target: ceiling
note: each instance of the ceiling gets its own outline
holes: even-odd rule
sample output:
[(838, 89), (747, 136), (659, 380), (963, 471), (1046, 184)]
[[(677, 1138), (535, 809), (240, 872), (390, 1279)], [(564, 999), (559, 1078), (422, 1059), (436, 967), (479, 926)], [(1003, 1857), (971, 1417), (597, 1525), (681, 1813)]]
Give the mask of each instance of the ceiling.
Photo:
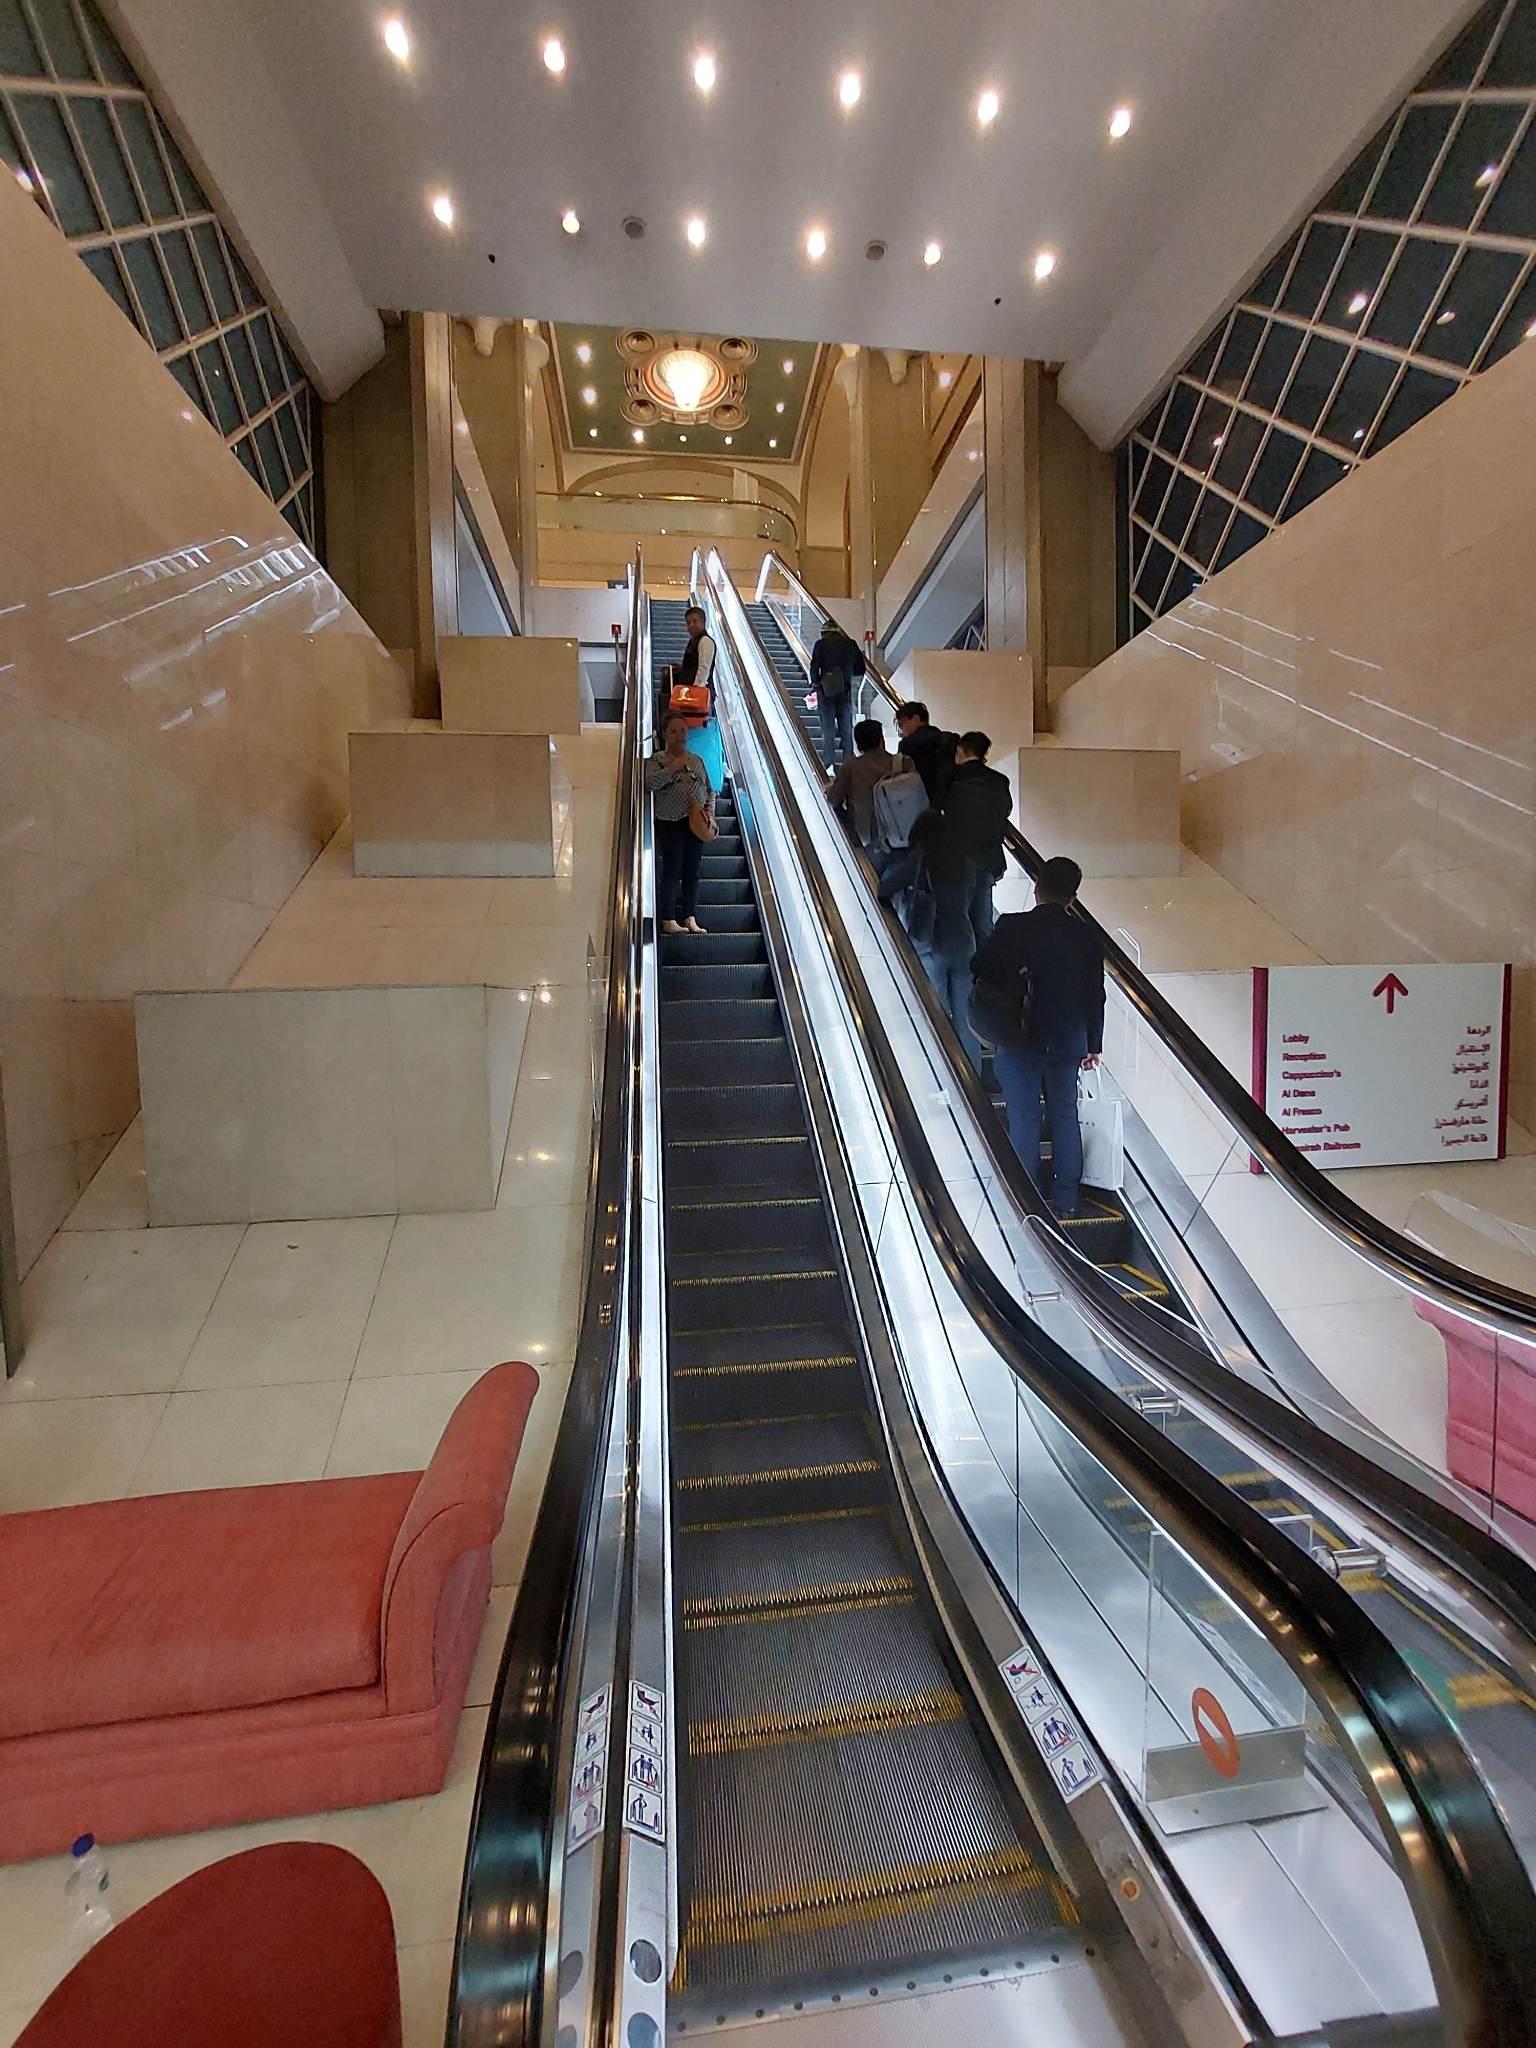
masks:
[[(740, 343), (733, 347), (731, 367), (739, 369), (745, 388), (741, 403), (747, 419), (727, 430), (709, 423), (657, 421), (645, 425), (643, 446), (635, 443), (633, 422), (625, 416), (626, 368), (638, 358), (623, 346), (624, 329), (601, 325), (556, 323), (550, 328), (553, 367), (559, 396), (557, 420), (565, 448), (578, 455), (676, 453), (692, 456), (723, 456), (736, 461), (790, 461), (798, 455), (819, 352), (816, 347), (777, 340), (747, 340), (748, 359), (736, 359)], [(722, 337), (690, 334), (679, 339), (713, 347)], [(654, 337), (659, 346), (671, 333), (658, 330)]]
[[(1200, 227), (1206, 274), (1181, 273), (1173, 322), (1198, 328), (1262, 257), (1252, 210), (1224, 232), (1224, 196), (1258, 181), (1281, 233), (1468, 12), (1470, 0), (1033, 0), (772, 0), (656, 0), (644, 10), (613, 0), (549, 0), (538, 12), (490, 0), (116, 0), (141, 49), (179, 82), (173, 102), (214, 178), (231, 152), (277, 164), (295, 151), (365, 301), (376, 306), (748, 334), (1076, 360), (1092, 349), (1129, 295), (1157, 272), (1164, 242), (1198, 201), (1217, 216)], [(302, 207), (250, 234), (273, 244), (272, 271), (311, 229)], [(409, 65), (396, 64), (381, 39), (388, 15), (399, 14), (413, 38)], [(863, 100), (849, 113), (836, 103), (835, 78), (849, 65), (863, 73)], [(691, 60), (702, 49), (716, 57), (719, 82), (706, 100), (694, 89)], [(539, 61), (549, 33), (563, 37), (569, 62), (558, 80)], [(983, 86), (1000, 93), (998, 118), (983, 133), (973, 111)], [(453, 196), (455, 225), (442, 228), (428, 210), (436, 192)], [(829, 236), (823, 261), (807, 260), (803, 236), (815, 224)], [(1134, 111), (1130, 133), (1111, 142), (1108, 117), (1122, 103)], [(1057, 255), (1055, 274), (1036, 285), (1030, 267), (1042, 248)], [(696, 212), (709, 224), (703, 248), (689, 247), (683, 223)], [(1256, 132), (1274, 138), (1259, 168), (1245, 154)], [(576, 208), (582, 232), (562, 233), (563, 209)], [(888, 245), (883, 262), (864, 259), (871, 238)], [(928, 240), (942, 244), (942, 262), (923, 265)], [(643, 238), (625, 236), (626, 216), (646, 222)]]

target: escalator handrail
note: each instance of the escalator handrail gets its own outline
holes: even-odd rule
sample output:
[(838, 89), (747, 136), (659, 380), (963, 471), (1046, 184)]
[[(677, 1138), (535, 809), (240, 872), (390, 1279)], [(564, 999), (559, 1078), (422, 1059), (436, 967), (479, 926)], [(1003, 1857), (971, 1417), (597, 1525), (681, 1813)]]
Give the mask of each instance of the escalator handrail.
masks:
[[(1117, 942), (1079, 902), (1077, 912), (1101, 940), (1107, 971), (1131, 1008), (1146, 1022), (1246, 1147), (1305, 1211), (1357, 1256), (1417, 1294), (1494, 1331), (1536, 1343), (1536, 1296), (1461, 1267), (1377, 1218), (1341, 1190), (1297, 1148)], [(1013, 859), (1033, 880), (1045, 859), (1012, 822), (1005, 829), (1005, 844)], [(774, 551), (767, 558), (813, 612), (827, 620), (831, 615)], [(893, 707), (900, 700), (882, 666), (870, 655), (866, 663), (873, 681)]]
[[(887, 937), (898, 955), (988, 1152), (990, 1163), (1063, 1287), (1077, 1306), (1114, 1333), (1114, 1339), (1146, 1361), (1146, 1369), (1183, 1397), (1219, 1409), (1228, 1420), (1309, 1467), (1464, 1583), (1494, 1624), (1502, 1652), (1528, 1684), (1536, 1681), (1536, 1565), (1464, 1511), (1414, 1485), (1219, 1363), (1161, 1312), (1123, 1294), (1080, 1254), (1018, 1161), (993, 1105), (959, 1043), (951, 1021), (898, 918), (886, 918)], [(872, 896), (878, 893), (878, 879), (862, 847), (854, 856)], [(796, 720), (795, 730), (814, 772), (824, 772), (813, 743)], [(744, 623), (770, 673), (772, 661), (749, 615)]]
[[(1017, 1302), (976, 1245), (938, 1166), (824, 869), (802, 835), (796, 835), (805, 871), (903, 1168), (929, 1239), (965, 1309), (1014, 1374), (1160, 1523), (1275, 1646), (1334, 1728), (1378, 1816), (1416, 1915), (1445, 2016), (1467, 2048), (1514, 2048), (1528, 2039), (1526, 2016), (1536, 2010), (1536, 1947), (1528, 1937), (1536, 1896), (1494, 1800), (1453, 1729), (1388, 1639), (1342, 1586), (1290, 1537), (1230, 1490), (1046, 1334)], [(786, 818), (796, 811), (785, 770), (755, 691), (741, 692)]]
[(541, 2032), (554, 1842), (563, 1818), (563, 1787), (557, 1774), (562, 1698), (578, 1647), (574, 1632), (582, 1560), (591, 1541), (614, 1396), (627, 1367), (624, 1246), (633, 1205), (633, 1130), (639, 889), (640, 717), (648, 714), (650, 689), (637, 672), (643, 648), (644, 573), (638, 552), (632, 567), (625, 698), (612, 864), (602, 1087), (592, 1138), (586, 1278), (575, 1359), (529, 1549), (530, 1564), (519, 1587), (489, 1714), (473, 1804), (455, 1944), (445, 2048), (533, 2048)]

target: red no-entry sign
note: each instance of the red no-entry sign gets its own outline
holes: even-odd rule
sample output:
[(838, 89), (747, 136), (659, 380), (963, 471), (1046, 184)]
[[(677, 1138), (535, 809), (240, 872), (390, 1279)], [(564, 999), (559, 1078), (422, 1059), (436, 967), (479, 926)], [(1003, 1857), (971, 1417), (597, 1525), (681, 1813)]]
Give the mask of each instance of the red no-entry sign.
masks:
[(1190, 1700), (1196, 1736), (1207, 1759), (1221, 1777), (1231, 1779), (1237, 1776), (1240, 1765), (1240, 1752), (1238, 1740), (1224, 1709), (1214, 1694), (1204, 1687), (1195, 1689)]

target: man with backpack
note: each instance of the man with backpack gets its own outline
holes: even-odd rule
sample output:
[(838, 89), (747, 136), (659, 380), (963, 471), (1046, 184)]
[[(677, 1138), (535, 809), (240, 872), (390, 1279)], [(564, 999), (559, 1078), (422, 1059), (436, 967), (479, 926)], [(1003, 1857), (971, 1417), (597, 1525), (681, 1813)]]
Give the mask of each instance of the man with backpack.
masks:
[(955, 765), (944, 800), (944, 812), (956, 840), (972, 868), (968, 913), (979, 947), (990, 937), (995, 923), (993, 895), (996, 882), (1005, 873), (1004, 829), (1012, 810), (1012, 794), (1006, 776), (986, 765), (991, 742), (987, 734), (973, 729), (959, 736), (956, 747)]
[(860, 720), (852, 729), (856, 753), (842, 760), (826, 793), (833, 810), (845, 816), (860, 844), (868, 850), (880, 843), (880, 832), (875, 813), (875, 792), (878, 784), (907, 765), (886, 749), (884, 728), (877, 719)]
[[(1102, 1050), (1105, 994), (1103, 950), (1091, 926), (1069, 914), (1083, 877), (1079, 865), (1060, 855), (1044, 863), (1036, 882), (1036, 907), (1029, 912), (1004, 915), (974, 957), (970, 1019), (978, 1038), (994, 1047), (995, 1070), (1006, 1102), (1011, 1143), (1025, 1170), (1058, 1215), (1069, 1216), (1077, 1210), (1082, 1172), (1082, 1144), (1078, 1113), (1078, 1071), (1097, 1066)], [(1042, 1092), (1052, 1151), (1050, 1182), (1042, 1182), (1041, 1138)]]
[(841, 739), (841, 758), (851, 759), (854, 752), (853, 712), (856, 683), (866, 674), (862, 649), (830, 616), (812, 651), (809, 673), (811, 683), (816, 692), (821, 726), (821, 751), (825, 766), (831, 771), (839, 765), (838, 743)]
[(898, 751), (913, 763), (922, 777), (931, 805), (941, 808), (956, 758), (957, 735), (930, 724), (928, 708), (924, 702), (913, 700), (898, 706), (896, 720), (901, 736)]

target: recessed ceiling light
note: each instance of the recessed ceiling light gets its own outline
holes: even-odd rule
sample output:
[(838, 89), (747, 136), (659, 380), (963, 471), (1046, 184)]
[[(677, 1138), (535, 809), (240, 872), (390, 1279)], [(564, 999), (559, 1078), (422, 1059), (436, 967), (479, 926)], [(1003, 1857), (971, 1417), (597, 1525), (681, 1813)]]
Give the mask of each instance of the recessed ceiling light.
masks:
[(995, 89), (989, 88), (982, 91), (976, 103), (975, 115), (979, 126), (988, 127), (996, 117), (1000, 109), (1000, 96)]
[(694, 215), (688, 219), (685, 229), (686, 239), (693, 248), (702, 248), (707, 238), (707, 224), (702, 216)]
[(1352, 439), (1357, 442), (1363, 440), (1365, 430), (1364, 427), (1354, 430)]
[(455, 209), (451, 197), (445, 193), (439, 193), (431, 200), (431, 212), (439, 223), (447, 227), (453, 226), (455, 219)]
[(575, 352), (578, 362), (585, 366), (592, 361), (592, 349), (590, 343), (581, 340), (576, 346)]
[(688, 438), (686, 434), (679, 433), (679, 443), (686, 445)]
[(462, 436), (467, 436), (469, 431), (467, 421), (463, 419), (459, 419), (455, 423), (456, 432)]
[(1111, 139), (1117, 140), (1123, 138), (1129, 131), (1132, 124), (1132, 113), (1130, 108), (1122, 105), (1114, 110), (1109, 121), (1108, 132)]
[(857, 105), (862, 95), (862, 78), (858, 71), (849, 69), (843, 72), (838, 79), (838, 96), (843, 109), (851, 109)]
[(923, 253), (923, 260), (926, 267), (934, 267), (941, 261), (943, 252), (941, 243), (933, 239), (926, 244)]
[(598, 438), (599, 433), (599, 429), (595, 426), (589, 429), (589, 438)]
[(811, 261), (819, 261), (825, 256), (828, 245), (828, 238), (824, 229), (816, 227), (807, 232), (805, 243), (806, 252)]
[(1475, 180), (1475, 186), (1480, 189), (1485, 188), (1494, 183), (1498, 175), (1498, 167), (1495, 163), (1484, 167)]
[(701, 94), (707, 95), (712, 92), (717, 81), (717, 67), (714, 57), (707, 53), (699, 53), (693, 60), (692, 73), (695, 86)]
[(953, 380), (952, 371), (945, 369), (939, 372), (937, 381), (940, 388), (946, 390), (950, 388)]
[(1033, 276), (1037, 283), (1046, 281), (1054, 272), (1057, 260), (1053, 251), (1042, 250), (1036, 254), (1033, 263)]
[(968, 453), (968, 459), (973, 462), (980, 460), (979, 450), (971, 449)]
[(724, 445), (729, 446), (733, 445), (733, 435), (727, 434), (724, 438)]
[(632, 440), (636, 443), (642, 443), (645, 439), (645, 430), (640, 427), (635, 427), (632, 431)]
[(562, 41), (556, 37), (548, 37), (543, 44), (541, 54), (545, 68), (552, 76), (562, 76), (566, 68), (566, 54)]
[(1456, 317), (1455, 309), (1447, 308), (1438, 315), (1435, 324), (1439, 326), (1447, 325), (1455, 321)]
[(1212, 442), (1213, 448), (1219, 448), (1223, 445), (1225, 436), (1219, 433), (1213, 437)]
[(571, 237), (580, 234), (582, 224), (578, 213), (572, 208), (568, 208), (561, 214), (561, 225), (564, 232)]
[(382, 34), (387, 51), (401, 64), (408, 64), (411, 54), (411, 38), (403, 21), (398, 17), (390, 17), (383, 23)]
[(1524, 338), (1529, 339), (1536, 339), (1536, 319), (1529, 323), (1524, 332)]
[(775, 412), (781, 416), (785, 411), (785, 401), (780, 400), (775, 403)]
[(588, 385), (583, 387), (580, 395), (584, 404), (590, 407), (596, 405), (598, 395), (595, 387)]
[(36, 188), (34, 181), (29, 172), (23, 168), (18, 168), (15, 172), (16, 180), (22, 189), (29, 193), (35, 192)]
[(1349, 301), (1347, 310), (1350, 315), (1356, 316), (1363, 312), (1369, 303), (1369, 295), (1365, 292), (1361, 291), (1355, 293)]
[(794, 372), (795, 365), (793, 358), (788, 358), (783, 361), (782, 368), (784, 376), (791, 376)]
[(768, 443), (769, 449), (776, 449), (778, 444), (777, 439), (775, 438), (770, 438)]

